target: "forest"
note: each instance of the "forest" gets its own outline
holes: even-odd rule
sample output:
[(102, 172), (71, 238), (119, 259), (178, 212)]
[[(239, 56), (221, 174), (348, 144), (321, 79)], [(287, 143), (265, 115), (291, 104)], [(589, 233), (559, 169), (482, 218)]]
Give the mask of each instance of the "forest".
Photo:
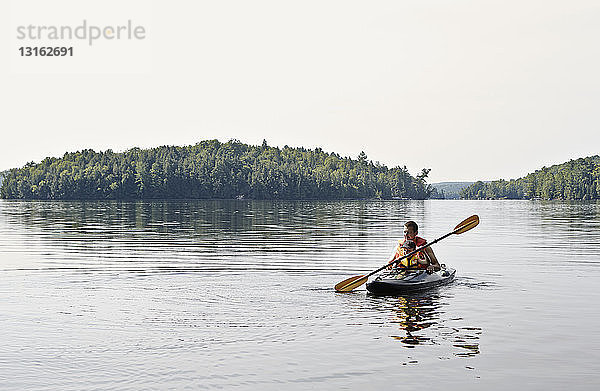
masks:
[(164, 146), (148, 149), (134, 148), (117, 154), (111, 150), (99, 152), (89, 149), (65, 154), (60, 158), (49, 157), (38, 163), (31, 162), (20, 168), (8, 170), (0, 187), (0, 197), (5, 199), (76, 200), (120, 199), (365, 199), (369, 198), (388, 199), (396, 198), (427, 199), (436, 191), (425, 181), (430, 171), (424, 168), (416, 177), (411, 176), (405, 166), (390, 168), (369, 160), (363, 151), (356, 159), (325, 152), (319, 148), (313, 149), (268, 146), (265, 140), (260, 146), (248, 145), (234, 139), (224, 143), (217, 140), (206, 140), (190, 146)]
[(462, 190), (460, 198), (467, 199), (532, 199), (555, 200), (600, 200), (600, 156), (596, 155), (571, 161), (561, 164), (543, 168), (518, 179), (492, 181), (486, 183), (479, 181)]

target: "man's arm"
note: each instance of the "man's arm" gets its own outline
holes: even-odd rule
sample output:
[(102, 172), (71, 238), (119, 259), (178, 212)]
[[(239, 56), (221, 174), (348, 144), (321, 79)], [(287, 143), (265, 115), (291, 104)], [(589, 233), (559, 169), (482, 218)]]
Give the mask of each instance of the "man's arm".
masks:
[(429, 266), (427, 267), (427, 271), (430, 272), (437, 271), (441, 270), (441, 267), (431, 247), (427, 247), (424, 251), (426, 256), (429, 261)]

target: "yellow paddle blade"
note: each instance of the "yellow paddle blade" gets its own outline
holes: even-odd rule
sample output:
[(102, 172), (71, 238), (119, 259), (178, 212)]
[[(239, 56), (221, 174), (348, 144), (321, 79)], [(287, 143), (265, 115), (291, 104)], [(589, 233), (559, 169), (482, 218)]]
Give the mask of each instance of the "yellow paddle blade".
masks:
[(368, 277), (363, 275), (358, 275), (360, 276), (355, 276), (347, 279), (335, 285), (334, 289), (338, 292), (349, 292), (361, 285), (365, 283), (368, 279)]
[(473, 228), (477, 226), (479, 223), (479, 219), (478, 215), (473, 215), (464, 220), (460, 223), (454, 228), (454, 234), (461, 234), (468, 231)]

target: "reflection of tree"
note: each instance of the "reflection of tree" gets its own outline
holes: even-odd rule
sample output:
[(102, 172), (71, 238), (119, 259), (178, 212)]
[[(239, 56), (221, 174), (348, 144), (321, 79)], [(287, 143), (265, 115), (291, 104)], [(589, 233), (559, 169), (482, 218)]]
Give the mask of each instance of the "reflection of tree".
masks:
[[(29, 242), (35, 239), (37, 248), (50, 249), (40, 260), (44, 267), (64, 267), (90, 270), (95, 267), (137, 271), (202, 271), (208, 268), (215, 270), (305, 270), (308, 261), (313, 269), (331, 267), (314, 263), (316, 254), (353, 247), (355, 252), (366, 253), (370, 251), (366, 240), (355, 240), (361, 232), (380, 231), (374, 223), (381, 217), (373, 217), (373, 210), (387, 216), (391, 214), (381, 206), (393, 208), (395, 204), (372, 201), (343, 201), (196, 200), (146, 201), (0, 201), (0, 219), (7, 224), (27, 233)], [(85, 264), (80, 263), (82, 257), (90, 262)], [(347, 267), (347, 259), (342, 258), (343, 266)]]
[(373, 298), (379, 302), (376, 308), (388, 313), (392, 312), (390, 323), (397, 324), (404, 335), (391, 335), (392, 338), (401, 342), (408, 348), (415, 348), (420, 345), (439, 345), (443, 340), (459, 350), (453, 353), (457, 357), (471, 357), (480, 353), (479, 346), (479, 339), (482, 332), (481, 328), (475, 327), (453, 327), (448, 324), (463, 320), (462, 318), (444, 319), (442, 308), (439, 295), (412, 295), (403, 297), (385, 298)]

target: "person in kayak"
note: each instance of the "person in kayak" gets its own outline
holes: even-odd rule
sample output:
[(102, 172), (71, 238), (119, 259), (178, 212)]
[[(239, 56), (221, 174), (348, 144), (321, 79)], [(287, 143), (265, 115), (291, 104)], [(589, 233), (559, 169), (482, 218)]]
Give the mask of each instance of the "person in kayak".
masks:
[[(388, 262), (391, 262), (400, 258), (416, 249), (416, 247), (421, 247), (427, 244), (426, 240), (418, 236), (418, 226), (416, 222), (412, 221), (408, 221), (404, 226), (404, 240), (400, 240), (397, 248)], [(394, 264), (395, 268), (411, 268), (426, 269), (429, 274), (442, 269), (431, 247), (428, 247), (412, 256)]]

